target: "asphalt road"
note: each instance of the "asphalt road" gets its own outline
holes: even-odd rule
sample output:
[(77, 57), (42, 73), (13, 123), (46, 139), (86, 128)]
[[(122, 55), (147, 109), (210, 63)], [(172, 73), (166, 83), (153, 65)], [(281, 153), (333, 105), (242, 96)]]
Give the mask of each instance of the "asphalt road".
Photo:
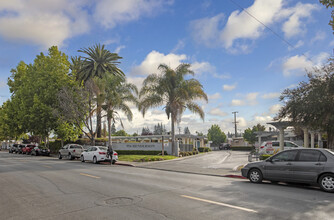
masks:
[(135, 167), (99, 165), (77, 161), (62, 160), (46, 157), (34, 157), (23, 155), (15, 155), (0, 151), (0, 219), (137, 219), (251, 219), (333, 219), (334, 213), (334, 194), (325, 193), (316, 187), (283, 184), (275, 185), (267, 183), (261, 184), (251, 184), (247, 180), (173, 172)]

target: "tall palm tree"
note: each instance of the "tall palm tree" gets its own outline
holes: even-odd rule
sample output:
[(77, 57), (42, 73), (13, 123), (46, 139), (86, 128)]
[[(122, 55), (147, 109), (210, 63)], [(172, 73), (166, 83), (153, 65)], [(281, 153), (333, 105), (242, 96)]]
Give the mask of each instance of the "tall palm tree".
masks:
[[(78, 52), (81, 52), (87, 55), (86, 57), (81, 57), (83, 58), (81, 67), (78, 71), (76, 77), (78, 81), (85, 83), (91, 79), (96, 78), (94, 77), (101, 78), (108, 74), (117, 76), (123, 78), (125, 77), (124, 73), (116, 66), (120, 63), (118, 60), (123, 58), (116, 53), (111, 53), (109, 50), (105, 49), (105, 45), (96, 44), (92, 47), (80, 49)], [(101, 137), (101, 102), (99, 102), (100, 98), (99, 99), (100, 94), (96, 92), (97, 108), (96, 115), (97, 119), (97, 123), (96, 130), (97, 137)]]
[(169, 120), (171, 117), (172, 146), (172, 154), (176, 156), (179, 154), (178, 149), (175, 144), (175, 122), (180, 122), (182, 113), (187, 109), (196, 114), (198, 114), (204, 121), (204, 112), (200, 106), (194, 100), (203, 99), (208, 102), (207, 94), (203, 91), (203, 87), (199, 81), (193, 78), (189, 79), (185, 79), (186, 75), (194, 76), (194, 72), (190, 68), (190, 64), (181, 64), (174, 70), (167, 65), (161, 63), (158, 68), (161, 72), (161, 74), (151, 74), (144, 80), (142, 89), (139, 94), (140, 101), (139, 108), (144, 116), (148, 109), (164, 105), (165, 111)]
[(105, 93), (105, 99), (102, 108), (106, 113), (108, 125), (108, 146), (111, 146), (111, 130), (112, 122), (114, 123), (118, 120), (123, 128), (123, 124), (120, 115), (121, 112), (124, 113), (129, 121), (132, 121), (133, 115), (129, 104), (132, 103), (138, 106), (138, 100), (137, 96), (139, 91), (135, 85), (130, 83), (126, 83), (125, 79), (115, 76), (106, 76)]

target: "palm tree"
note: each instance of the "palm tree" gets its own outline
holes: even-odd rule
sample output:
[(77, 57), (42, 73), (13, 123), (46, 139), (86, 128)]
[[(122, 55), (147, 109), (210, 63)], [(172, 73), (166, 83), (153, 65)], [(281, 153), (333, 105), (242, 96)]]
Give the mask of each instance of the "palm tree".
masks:
[(180, 122), (182, 113), (187, 109), (194, 113), (198, 114), (204, 121), (204, 112), (200, 106), (193, 101), (200, 99), (208, 100), (207, 96), (203, 90), (203, 87), (199, 81), (193, 78), (189, 79), (184, 79), (188, 75), (194, 76), (194, 72), (190, 68), (190, 64), (180, 64), (175, 70), (164, 64), (160, 64), (158, 68), (161, 72), (161, 74), (151, 74), (144, 80), (142, 89), (139, 94), (140, 101), (139, 108), (144, 116), (146, 112), (149, 108), (165, 105), (165, 109), (168, 119), (171, 118), (172, 146), (172, 154), (178, 157), (178, 149), (175, 144), (175, 122)]
[(123, 128), (124, 128), (120, 115), (121, 112), (124, 113), (129, 121), (132, 121), (133, 115), (129, 105), (130, 103), (134, 103), (138, 107), (138, 98), (137, 100), (138, 91), (137, 87), (133, 84), (130, 83), (126, 83), (125, 79), (115, 76), (106, 76), (105, 93), (105, 99), (102, 108), (106, 113), (108, 125), (108, 146), (111, 146), (111, 130), (112, 122), (114, 123), (118, 120)]
[[(95, 78), (95, 77), (99, 78), (103, 78), (104, 76), (109, 74), (123, 78), (125, 77), (124, 73), (116, 66), (120, 63), (118, 60), (123, 58), (116, 53), (111, 53), (109, 50), (105, 49), (105, 45), (96, 44), (95, 46), (78, 50), (78, 52), (81, 52), (87, 55), (87, 57), (83, 57), (82, 65), (78, 71), (76, 77), (78, 81), (85, 83), (91, 79)], [(99, 93), (96, 93), (97, 107), (96, 115), (97, 119), (97, 123), (96, 130), (97, 137), (101, 137), (101, 106), (102, 102), (97, 101), (101, 99)]]

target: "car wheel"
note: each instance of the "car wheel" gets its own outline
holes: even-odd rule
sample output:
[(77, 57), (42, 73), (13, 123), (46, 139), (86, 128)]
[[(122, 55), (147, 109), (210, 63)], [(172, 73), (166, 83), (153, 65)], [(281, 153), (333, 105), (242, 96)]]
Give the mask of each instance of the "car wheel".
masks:
[(85, 162), (84, 157), (82, 154), (80, 158), (81, 160), (81, 162)]
[(322, 190), (326, 191), (327, 192), (332, 192), (333, 194), (334, 190), (334, 175), (332, 174), (325, 174), (321, 176), (319, 180), (319, 184)]
[(112, 164), (115, 164), (116, 162), (116, 160), (112, 160)]
[(58, 159), (62, 159), (62, 156), (60, 152), (58, 155)]
[(75, 158), (73, 157), (72, 156), (70, 152), (69, 155), (68, 155), (70, 160), (73, 160)]
[(248, 176), (249, 180), (253, 183), (261, 183), (263, 178), (262, 175), (261, 171), (257, 169), (251, 169), (249, 172)]
[(93, 163), (96, 164), (98, 163), (96, 156), (94, 156), (93, 159)]

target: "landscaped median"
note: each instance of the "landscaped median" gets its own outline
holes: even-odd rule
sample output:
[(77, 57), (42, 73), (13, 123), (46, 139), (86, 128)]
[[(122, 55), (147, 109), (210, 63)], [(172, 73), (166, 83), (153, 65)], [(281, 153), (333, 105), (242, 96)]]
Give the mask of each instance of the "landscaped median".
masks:
[(170, 160), (178, 158), (179, 157), (167, 155), (164, 156), (160, 155), (119, 155), (119, 161), (137, 162), (148, 162), (157, 161)]

